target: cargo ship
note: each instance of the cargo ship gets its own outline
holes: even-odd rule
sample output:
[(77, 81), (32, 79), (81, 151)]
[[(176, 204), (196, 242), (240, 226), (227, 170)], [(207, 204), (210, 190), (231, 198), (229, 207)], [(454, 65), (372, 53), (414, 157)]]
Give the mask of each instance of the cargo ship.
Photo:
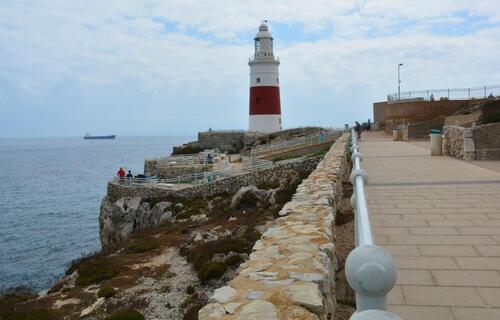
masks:
[(88, 133), (87, 132), (83, 138), (86, 140), (101, 139), (115, 139), (116, 137), (116, 135), (97, 136), (94, 136)]

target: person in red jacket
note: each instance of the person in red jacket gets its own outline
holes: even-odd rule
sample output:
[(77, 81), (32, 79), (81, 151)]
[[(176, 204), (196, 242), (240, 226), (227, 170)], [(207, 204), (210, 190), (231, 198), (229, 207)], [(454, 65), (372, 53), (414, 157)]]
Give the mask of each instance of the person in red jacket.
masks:
[(123, 184), (125, 180), (125, 178), (126, 172), (125, 171), (121, 166), (117, 173), (117, 175), (119, 178), (120, 185), (121, 184)]

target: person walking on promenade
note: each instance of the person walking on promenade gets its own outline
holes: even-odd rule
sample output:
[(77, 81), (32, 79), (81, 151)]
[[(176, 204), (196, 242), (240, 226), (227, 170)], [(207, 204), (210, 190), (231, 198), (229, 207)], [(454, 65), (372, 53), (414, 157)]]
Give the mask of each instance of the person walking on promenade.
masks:
[(369, 117), (367, 124), (367, 131), (371, 131), (371, 120)]
[(359, 122), (356, 121), (355, 123), (357, 124), (355, 125), (354, 129), (357, 134), (357, 139), (360, 140), (361, 138), (361, 124), (360, 126)]

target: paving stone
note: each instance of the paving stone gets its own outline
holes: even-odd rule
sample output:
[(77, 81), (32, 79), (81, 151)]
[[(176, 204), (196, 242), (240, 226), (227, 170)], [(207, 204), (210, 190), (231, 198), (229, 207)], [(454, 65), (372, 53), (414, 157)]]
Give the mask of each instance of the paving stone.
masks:
[(419, 245), (418, 248), (423, 256), (479, 256), (478, 252), (474, 248), (473, 246), (469, 245)]
[(480, 253), (481, 256), (485, 256), (500, 257), (500, 246), (496, 245), (475, 245), (476, 250)]
[(460, 269), (473, 270), (500, 270), (500, 257), (455, 257), (455, 259), (460, 268)]
[(397, 276), (397, 284), (402, 285), (436, 285), (436, 283), (431, 273), (432, 272), (428, 270), (406, 269), (399, 269)]
[(481, 296), (486, 302), (489, 306), (496, 307), (500, 307), (500, 288), (477, 288)]
[(405, 269), (459, 269), (453, 258), (449, 257), (423, 257), (425, 256), (419, 257), (397, 256), (394, 256), (395, 261), (398, 268)]
[(472, 308), (454, 307), (451, 308), (456, 320), (473, 320), (471, 319), (478, 320), (496, 320), (500, 319), (500, 308)]
[(485, 303), (474, 288), (466, 287), (454, 287), (432, 286), (402, 286), (403, 293), (406, 300), (407, 304), (414, 305), (439, 306), (485, 306)]
[[(414, 306), (389, 305), (388, 310), (399, 316), (401, 319), (408, 320), (454, 320), (455, 318), (451, 310), (451, 308), (447, 307)], [(476, 319), (480, 319), (478, 318), (470, 318), (467, 320)]]
[(451, 286), (467, 286), (471, 287), (476, 286), (481, 286), (485, 287), (492, 286), (500, 286), (500, 274), (496, 271), (489, 271), (467, 270), (431, 270), (432, 274), (438, 285)]

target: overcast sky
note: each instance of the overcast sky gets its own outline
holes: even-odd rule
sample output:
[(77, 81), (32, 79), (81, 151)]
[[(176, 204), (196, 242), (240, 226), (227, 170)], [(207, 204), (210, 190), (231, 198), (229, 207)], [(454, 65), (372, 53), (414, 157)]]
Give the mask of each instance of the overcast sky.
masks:
[(182, 135), (208, 129), (244, 129), (248, 127), (249, 59), (253, 52), (253, 38), (262, 19), (268, 19), (275, 39), (275, 54), (281, 58), (280, 77), (283, 122), (285, 127), (312, 125), (337, 126), (371, 118), (372, 103), (397, 90), (397, 64), (402, 62), (402, 90), (478, 86), (500, 83), (500, 0), (344, 0), (340, 1), (326, 0), (157, 0), (141, 1), (109, 0), (0, 0), (0, 137), (80, 136), (84, 133), (130, 135)]

